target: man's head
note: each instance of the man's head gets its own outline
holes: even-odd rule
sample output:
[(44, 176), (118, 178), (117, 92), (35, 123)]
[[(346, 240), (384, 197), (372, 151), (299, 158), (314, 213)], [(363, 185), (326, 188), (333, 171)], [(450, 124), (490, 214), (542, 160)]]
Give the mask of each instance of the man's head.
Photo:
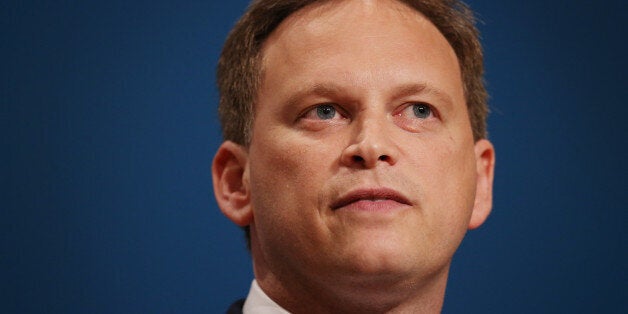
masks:
[[(214, 158), (213, 175), (216, 198), (224, 214), (240, 226), (249, 226), (255, 275), (263, 290), (277, 302), (292, 311), (305, 304), (318, 311), (414, 309), (421, 304), (428, 309), (439, 309), (451, 259), (467, 229), (481, 225), (491, 210), (494, 153), (491, 144), (483, 139), (486, 109), (480, 48), (468, 12), (449, 1), (374, 1), (358, 0), (305, 2), (277, 1), (257, 1), (229, 37), (218, 69), (221, 92), (221, 114), (226, 140)], [(236, 127), (228, 125), (238, 114), (247, 118), (237, 117)], [(255, 34), (251, 39), (239, 33)], [(251, 22), (264, 16), (269, 20)], [(264, 31), (256, 30), (265, 22)]]

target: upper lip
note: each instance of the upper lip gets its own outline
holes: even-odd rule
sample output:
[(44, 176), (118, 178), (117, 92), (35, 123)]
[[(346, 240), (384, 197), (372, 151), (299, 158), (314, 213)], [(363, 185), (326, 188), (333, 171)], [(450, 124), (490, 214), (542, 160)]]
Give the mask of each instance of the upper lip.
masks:
[(360, 189), (353, 190), (343, 195), (333, 202), (331, 206), (332, 211), (357, 201), (364, 200), (392, 200), (402, 204), (411, 205), (410, 201), (404, 195), (397, 191), (393, 189), (387, 188), (364, 188)]

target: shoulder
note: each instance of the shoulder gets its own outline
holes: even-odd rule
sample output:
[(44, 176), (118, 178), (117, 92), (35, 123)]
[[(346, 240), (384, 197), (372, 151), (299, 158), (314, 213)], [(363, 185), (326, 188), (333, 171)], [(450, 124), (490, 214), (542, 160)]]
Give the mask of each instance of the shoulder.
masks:
[(246, 299), (240, 299), (232, 304), (228, 309), (226, 312), (226, 314), (241, 314), (245, 300)]

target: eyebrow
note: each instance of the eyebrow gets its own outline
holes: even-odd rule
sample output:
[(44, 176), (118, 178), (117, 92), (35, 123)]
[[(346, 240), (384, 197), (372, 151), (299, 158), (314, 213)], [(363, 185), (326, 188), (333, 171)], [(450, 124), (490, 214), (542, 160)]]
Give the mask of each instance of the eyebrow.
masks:
[[(439, 99), (445, 105), (449, 107), (453, 105), (452, 98), (447, 93), (425, 83), (408, 83), (393, 88), (392, 90), (390, 99), (398, 99), (423, 94), (431, 95)], [(297, 92), (289, 97), (286, 103), (291, 107), (298, 104), (303, 98), (310, 96), (316, 96), (333, 98), (344, 94), (345, 89), (334, 83), (317, 83), (309, 87), (307, 87)]]
[(302, 99), (308, 96), (334, 97), (339, 96), (342, 92), (344, 90), (337, 85), (332, 83), (318, 83), (308, 88), (303, 89), (297, 92), (289, 97), (286, 103), (291, 107), (293, 107), (299, 103)]
[(450, 95), (443, 91), (436, 88), (425, 83), (411, 83), (402, 85), (394, 89), (393, 93), (393, 99), (396, 99), (422, 94), (432, 95), (438, 99), (445, 105), (450, 108), (453, 104), (453, 101)]

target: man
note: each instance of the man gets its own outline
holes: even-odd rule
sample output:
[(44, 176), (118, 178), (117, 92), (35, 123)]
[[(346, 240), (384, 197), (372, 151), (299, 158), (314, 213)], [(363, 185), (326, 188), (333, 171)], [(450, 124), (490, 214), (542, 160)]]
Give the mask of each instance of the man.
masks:
[[(228, 37), (218, 67), (221, 119), (225, 140), (216, 153), (212, 168), (215, 196), (224, 215), (247, 231), (255, 278), (242, 310), (246, 313), (359, 313), (363, 312), (434, 313), (441, 311), (451, 259), (467, 230), (480, 226), (491, 211), (494, 158), (494, 149), (485, 137), (486, 95), (482, 81), (482, 54), (471, 12), (457, 1), (435, 0), (354, 0), (332, 1), (263, 0), (255, 1)], [(241, 311), (242, 301), (229, 309), (235, 313)]]

